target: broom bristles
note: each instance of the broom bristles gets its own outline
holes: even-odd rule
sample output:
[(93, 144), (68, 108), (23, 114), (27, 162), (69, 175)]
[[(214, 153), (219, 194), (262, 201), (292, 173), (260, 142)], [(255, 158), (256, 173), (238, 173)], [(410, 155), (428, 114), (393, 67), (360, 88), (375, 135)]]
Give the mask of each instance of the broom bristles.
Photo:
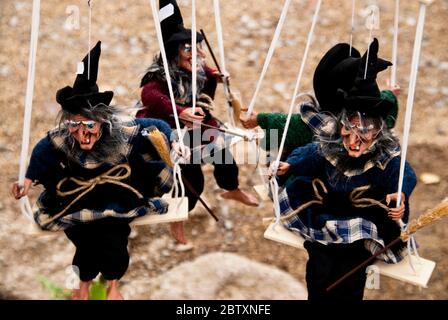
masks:
[(410, 235), (414, 233), (420, 229), (448, 215), (448, 202), (446, 198), (445, 200), (431, 210), (415, 219), (410, 222), (406, 231), (402, 232), (401, 237), (403, 241), (406, 241)]
[(168, 166), (172, 168), (173, 167), (173, 163), (170, 156), (169, 148), (168, 148), (166, 140), (162, 133), (157, 129), (155, 129), (150, 132), (149, 131), (148, 137), (158, 153), (160, 157)]

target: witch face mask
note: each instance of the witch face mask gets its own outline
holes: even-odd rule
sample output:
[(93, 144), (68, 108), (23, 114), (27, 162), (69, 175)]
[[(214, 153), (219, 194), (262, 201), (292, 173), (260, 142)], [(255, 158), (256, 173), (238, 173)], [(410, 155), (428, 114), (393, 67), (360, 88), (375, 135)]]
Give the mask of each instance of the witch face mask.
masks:
[(378, 136), (379, 130), (375, 128), (374, 124), (363, 121), (357, 115), (349, 120), (342, 120), (341, 135), (345, 149), (347, 150), (349, 156), (355, 158), (359, 157), (367, 151), (373, 143), (377, 136)]
[(91, 150), (95, 144), (101, 136), (101, 123), (88, 119), (80, 115), (76, 115), (69, 119), (66, 123), (68, 129), (70, 133), (79, 144), (80, 148), (83, 150)]

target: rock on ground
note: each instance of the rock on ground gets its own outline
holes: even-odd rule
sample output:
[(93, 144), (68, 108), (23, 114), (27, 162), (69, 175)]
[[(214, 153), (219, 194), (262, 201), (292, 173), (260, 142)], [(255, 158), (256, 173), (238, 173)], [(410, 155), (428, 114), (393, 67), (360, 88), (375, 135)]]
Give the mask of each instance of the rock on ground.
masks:
[[(153, 280), (147, 283), (147, 292), (133, 293), (137, 296), (128, 298), (149, 299), (252, 299), (306, 299), (307, 293), (305, 286), (289, 274), (272, 266), (254, 261), (236, 254), (223, 252), (215, 252), (200, 256), (193, 261), (185, 262), (162, 274)], [(123, 291), (128, 295), (133, 295), (132, 288), (124, 286)]]

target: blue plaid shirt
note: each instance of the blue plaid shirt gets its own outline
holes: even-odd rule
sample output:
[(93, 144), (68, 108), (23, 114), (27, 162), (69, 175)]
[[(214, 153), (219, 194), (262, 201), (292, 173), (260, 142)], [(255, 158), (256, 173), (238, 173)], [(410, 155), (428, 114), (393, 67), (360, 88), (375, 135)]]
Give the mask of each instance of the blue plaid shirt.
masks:
[[(388, 193), (395, 193), (398, 185), (399, 157), (399, 149), (387, 154), (385, 158), (367, 162), (365, 168), (342, 173), (337, 171), (337, 159), (331, 155), (322, 155), (319, 151), (319, 143), (312, 143), (303, 147), (297, 148), (288, 158), (287, 162), (291, 165), (289, 172), (303, 181), (298, 184), (291, 183), (281, 190), (279, 195), (281, 216), (289, 215), (294, 209), (314, 198), (306, 198), (311, 192), (303, 189), (311, 188), (311, 178), (319, 177), (328, 189), (329, 194), (336, 199), (342, 197), (355, 188), (368, 185), (377, 190), (377, 196), (385, 197)], [(378, 228), (384, 228), (384, 225), (378, 225), (363, 216), (355, 216), (350, 207), (332, 207), (340, 213), (334, 214), (330, 208), (321, 219), (322, 223), (318, 224), (310, 223), (311, 219), (322, 213), (314, 204), (307, 213), (303, 212), (296, 215), (284, 222), (286, 227), (302, 236), (305, 240), (316, 241), (325, 244), (335, 243), (346, 244), (361, 240), (364, 240), (365, 247), (373, 254), (385, 247), (385, 241), (379, 234)], [(310, 104), (302, 104), (301, 109), (301, 116), (303, 121), (308, 124), (312, 131), (317, 135), (334, 139), (338, 126), (336, 118), (332, 115), (320, 113), (316, 107)], [(404, 221), (408, 219), (409, 213), (409, 197), (416, 184), (416, 176), (410, 165), (406, 162), (404, 185), (403, 191), (406, 196)], [(389, 250), (378, 257), (389, 263), (396, 263), (403, 259), (405, 253), (404, 246), (393, 251)], [(386, 214), (379, 209), (378, 214)], [(395, 225), (399, 236), (399, 228)], [(305, 183), (308, 178), (309, 184)], [(309, 214), (306, 218), (304, 214)], [(383, 200), (379, 198), (375, 200)]]
[[(118, 164), (128, 164), (132, 172), (136, 170), (127, 181), (122, 181), (140, 193), (144, 198), (139, 198), (127, 189), (118, 185), (105, 183), (97, 186), (81, 198), (61, 217), (49, 223), (44, 222), (65, 208), (77, 195), (65, 198), (58, 196), (56, 190), (57, 183), (64, 178), (74, 177), (82, 181), (88, 180), (109, 170), (114, 166), (105, 159), (98, 161), (80, 153), (77, 162), (70, 164), (70, 160), (66, 157), (62, 147), (63, 140), (58, 133), (58, 128), (51, 130), (46, 137), (39, 142), (33, 150), (26, 177), (45, 186), (45, 190), (40, 196), (37, 202), (37, 209), (34, 214), (35, 221), (42, 229), (53, 231), (63, 230), (77, 224), (90, 222), (108, 217), (123, 218), (135, 218), (150, 214), (162, 214), (168, 211), (168, 203), (157, 197), (170, 191), (173, 184), (172, 170), (163, 163), (148, 138), (141, 134), (143, 129), (154, 125), (167, 137), (167, 141), (171, 134), (171, 130), (167, 124), (162, 121), (153, 119), (137, 119), (123, 125), (123, 132), (126, 142), (124, 142), (120, 149), (122, 161)], [(113, 195), (107, 193), (112, 190)]]

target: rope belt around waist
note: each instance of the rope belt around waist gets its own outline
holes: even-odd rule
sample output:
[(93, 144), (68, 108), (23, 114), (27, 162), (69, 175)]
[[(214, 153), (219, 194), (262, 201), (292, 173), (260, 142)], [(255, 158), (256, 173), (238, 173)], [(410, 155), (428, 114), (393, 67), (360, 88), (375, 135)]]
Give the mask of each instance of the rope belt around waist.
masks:
[[(84, 196), (91, 191), (98, 185), (109, 183), (117, 185), (132, 191), (139, 199), (144, 199), (143, 195), (137, 190), (128, 184), (121, 182), (129, 177), (131, 173), (131, 167), (127, 164), (121, 164), (115, 166), (106, 172), (96, 177), (89, 180), (82, 180), (72, 177), (63, 178), (57, 185), (56, 190), (58, 196), (62, 197), (66, 197), (71, 195), (78, 194), (76, 198), (61, 211), (50, 218), (42, 222), (43, 225), (50, 223), (64, 215), (70, 208)], [(80, 187), (67, 191), (61, 191), (62, 186), (66, 183), (71, 181)]]
[[(312, 184), (315, 199), (309, 201), (303, 204), (296, 209), (290, 213), (286, 215), (281, 217), (282, 221), (288, 220), (294, 217), (299, 215), (302, 211), (314, 204), (318, 204), (323, 205), (324, 195), (328, 194), (328, 191), (324, 183), (319, 179), (313, 179)], [(350, 194), (350, 201), (355, 208), (365, 208), (375, 206), (377, 206), (383, 209), (387, 212), (389, 208), (378, 200), (370, 198), (362, 198), (363, 194), (370, 189), (369, 185), (354, 188)], [(319, 190), (319, 186), (322, 190), (323, 196)]]

